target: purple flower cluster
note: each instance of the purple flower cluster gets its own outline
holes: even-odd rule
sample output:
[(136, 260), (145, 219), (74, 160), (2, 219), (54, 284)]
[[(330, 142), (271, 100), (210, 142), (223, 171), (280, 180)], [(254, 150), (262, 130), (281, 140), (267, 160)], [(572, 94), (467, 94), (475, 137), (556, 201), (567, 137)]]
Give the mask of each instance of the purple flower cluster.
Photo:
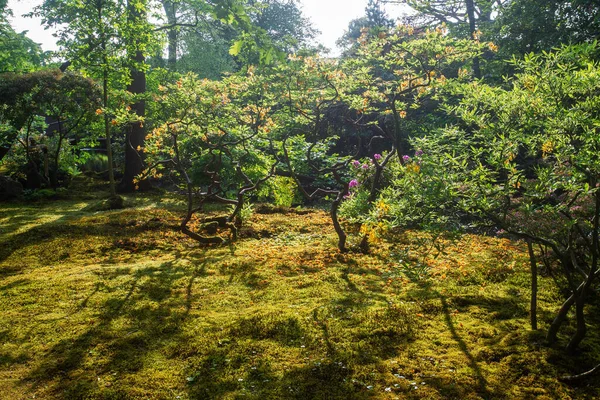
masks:
[(355, 159), (352, 163), (352, 165), (356, 168), (362, 167), (360, 168), (365, 169), (371, 168), (369, 167), (371, 166), (367, 163), (361, 165), (360, 161), (356, 160)]

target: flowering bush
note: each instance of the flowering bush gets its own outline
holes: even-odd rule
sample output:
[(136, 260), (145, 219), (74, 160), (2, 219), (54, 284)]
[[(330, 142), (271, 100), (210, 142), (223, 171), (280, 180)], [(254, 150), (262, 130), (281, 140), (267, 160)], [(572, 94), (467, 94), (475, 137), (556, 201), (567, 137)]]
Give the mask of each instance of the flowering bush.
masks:
[(278, 128), (272, 116), (272, 97), (263, 94), (264, 77), (250, 73), (246, 76), (232, 76), (219, 82), (197, 79), (193, 74), (182, 77), (176, 83), (160, 87), (161, 95), (159, 100), (166, 119), (147, 136), (145, 149), (150, 165), (146, 174), (160, 175), (165, 171), (177, 178), (187, 193), (188, 211), (181, 225), (182, 231), (198, 241), (208, 243), (220, 243), (224, 240), (219, 236), (205, 237), (191, 229), (188, 225), (194, 214), (202, 208), (202, 204), (207, 201), (216, 201), (232, 205), (231, 214), (218, 218), (219, 225), (230, 229), (234, 240), (236, 236), (235, 223), (240, 222), (247, 195), (256, 190), (274, 175), (276, 164), (274, 131)]
[(577, 330), (567, 347), (573, 351), (585, 335), (584, 305), (586, 297), (600, 275), (598, 262), (600, 254), (600, 66), (592, 59), (599, 49), (597, 43), (563, 48), (554, 53), (528, 56), (522, 61), (513, 61), (520, 72), (511, 80), (509, 89), (492, 87), (476, 82), (461, 89), (463, 102), (448, 109), (463, 121), (462, 127), (451, 127), (419, 142), (419, 147), (425, 149), (424, 163), (439, 166), (434, 172), (444, 179), (445, 190), (453, 197), (452, 208), (467, 215), (483, 225), (492, 226), (539, 245), (544, 256), (550, 252), (562, 267), (571, 295), (564, 304), (548, 332), (548, 340), (554, 341), (558, 330), (570, 307), (576, 304)]

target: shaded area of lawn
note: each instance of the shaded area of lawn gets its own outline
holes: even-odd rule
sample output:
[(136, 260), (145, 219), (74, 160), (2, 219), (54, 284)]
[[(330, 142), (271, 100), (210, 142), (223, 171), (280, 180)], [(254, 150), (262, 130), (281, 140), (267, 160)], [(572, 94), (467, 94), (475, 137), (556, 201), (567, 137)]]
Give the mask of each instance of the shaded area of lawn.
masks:
[[(528, 267), (522, 245), (503, 239), (467, 235), (446, 245), (446, 255), (425, 260), (428, 266), (417, 275), (399, 266), (395, 251), (398, 246), (414, 246), (420, 233), (407, 232), (377, 247), (373, 255), (338, 254), (335, 249), (335, 237), (325, 213), (317, 210), (288, 210), (284, 213), (256, 213), (241, 233), (242, 240), (228, 247), (199, 247), (176, 231), (178, 207), (155, 196), (129, 199), (142, 205), (144, 209), (94, 212), (80, 198), (53, 203), (0, 205), (0, 219), (10, 223), (1, 235), (0, 260), (0, 390), (6, 398), (109, 399), (139, 398), (190, 399), (268, 398), (311, 399), (414, 398), (548, 398), (600, 396), (597, 383), (587, 381), (579, 387), (564, 386), (556, 377), (596, 364), (599, 350), (598, 320), (590, 320), (589, 334), (580, 353), (570, 358), (559, 348), (543, 347), (543, 332), (528, 331)], [(540, 325), (546, 328), (560, 302), (552, 279), (543, 277), (540, 283)]]

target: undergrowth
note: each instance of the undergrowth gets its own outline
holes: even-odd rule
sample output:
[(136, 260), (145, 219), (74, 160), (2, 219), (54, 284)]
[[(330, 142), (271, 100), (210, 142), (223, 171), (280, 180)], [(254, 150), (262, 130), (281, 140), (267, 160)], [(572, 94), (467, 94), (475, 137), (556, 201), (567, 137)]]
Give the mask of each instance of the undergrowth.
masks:
[(599, 319), (591, 320), (588, 336), (579, 354), (568, 357), (561, 347), (544, 347), (543, 334), (562, 300), (551, 277), (540, 277), (539, 316), (542, 331), (532, 332), (528, 326), (529, 276), (524, 244), (487, 236), (466, 235), (444, 244), (444, 254), (423, 258), (422, 232), (407, 231), (375, 247), (370, 255), (338, 253), (328, 215), (321, 210), (257, 207), (241, 231), (239, 241), (225, 247), (201, 247), (176, 231), (183, 206), (178, 200), (162, 194), (129, 196), (126, 200), (136, 208), (97, 212), (98, 197), (86, 191), (57, 201), (0, 204), (0, 392), (3, 398), (114, 399), (357, 399), (598, 398), (600, 391), (597, 383), (588, 381), (578, 386), (565, 386), (557, 377), (596, 365), (600, 351)]

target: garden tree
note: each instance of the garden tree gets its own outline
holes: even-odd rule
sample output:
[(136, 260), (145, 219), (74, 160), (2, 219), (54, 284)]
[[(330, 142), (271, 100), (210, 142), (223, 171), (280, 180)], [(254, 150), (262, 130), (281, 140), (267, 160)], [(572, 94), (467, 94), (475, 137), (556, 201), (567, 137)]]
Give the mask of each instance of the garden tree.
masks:
[(239, 21), (236, 27), (239, 31), (238, 37), (231, 47), (230, 54), (235, 57), (236, 62), (241, 65), (267, 65), (284, 60), (288, 52), (298, 50), (307, 45), (313, 39), (317, 32), (311, 27), (309, 21), (301, 16), (301, 12), (296, 1), (290, 0), (254, 0), (249, 2), (247, 18)]
[(18, 74), (3, 74), (0, 83), (0, 131), (0, 154), (4, 159), (15, 143), (20, 143), (25, 151), (25, 158), (28, 186), (34, 188), (41, 186), (42, 182), (49, 183), (47, 179), (40, 171), (40, 165), (43, 161), (42, 149), (38, 147), (36, 141), (46, 127), (43, 117), (38, 114), (35, 101), (40, 94), (39, 90), (36, 90), (36, 82), (32, 79), (23, 78)]
[[(486, 31), (496, 14), (502, 11), (504, 6), (509, 0), (416, 0), (384, 0), (385, 3), (404, 4), (410, 6), (417, 13), (406, 18), (406, 22), (413, 26), (421, 28), (428, 27), (432, 28), (441, 24), (445, 24), (449, 28), (452, 35), (461, 38), (470, 38), (478, 42), (481, 30)], [(473, 70), (475, 77), (480, 78), (481, 74), (479, 57), (473, 58)]]
[[(237, 227), (250, 209), (245, 206), (246, 197), (257, 189), (274, 175), (277, 163), (276, 148), (271, 132), (275, 127), (271, 114), (275, 99), (266, 89), (262, 78), (250, 68), (247, 76), (235, 75), (220, 81), (201, 80), (190, 73), (174, 83), (160, 88), (161, 94), (158, 100), (167, 118), (148, 135), (145, 149), (151, 163), (142, 178), (148, 175), (159, 176), (168, 171), (169, 175), (179, 183), (187, 193), (187, 212), (181, 223), (181, 232), (202, 243), (223, 243), (224, 239), (215, 234), (219, 227), (230, 229), (232, 241), (237, 238)], [(229, 215), (213, 218), (204, 218), (199, 222), (195, 215), (208, 200), (232, 205)], [(213, 236), (203, 236), (201, 228)]]
[(271, 40), (274, 47), (287, 54), (295, 53), (304, 48), (310, 47), (311, 43), (316, 37), (318, 32), (312, 25), (309, 19), (303, 16), (298, 0), (249, 0), (249, 6), (253, 7), (250, 9), (249, 16), (253, 23), (258, 27), (264, 30)]
[(348, 60), (344, 65), (344, 69), (350, 77), (355, 94), (350, 105), (362, 115), (373, 112), (381, 118), (381, 123), (372, 123), (391, 144), (401, 163), (407, 149), (409, 132), (403, 132), (403, 121), (422, 104), (423, 99), (430, 97), (437, 87), (445, 85), (448, 80), (444, 74), (465, 75), (465, 70), (457, 71), (466, 66), (471, 59), (479, 54), (483, 46), (468, 40), (458, 40), (447, 35), (443, 26), (429, 31), (416, 33), (410, 26), (399, 26), (389, 33), (380, 37), (369, 39), (364, 33), (356, 58)]
[[(69, 73), (64, 74), (57, 70), (45, 70), (27, 74), (5, 74), (0, 81), (0, 118), (7, 128), (2, 139), (4, 149), (10, 148), (15, 141), (21, 145), (28, 163), (30, 175), (35, 180), (42, 180), (54, 187), (58, 186), (58, 178), (64, 146), (67, 139), (80, 139), (76, 134), (81, 134), (83, 127), (89, 124), (95, 117), (95, 111), (100, 105), (100, 92), (95, 83), (79, 74)], [(45, 121), (51, 121), (51, 125), (47, 130)], [(85, 140), (80, 143), (84, 145), (89, 142)], [(31, 186), (33, 182), (27, 182)]]
[(462, 126), (451, 127), (417, 142), (424, 151), (423, 163), (435, 166), (435, 174), (428, 178), (445, 187), (448, 207), (483, 224), (503, 230), (538, 246), (542, 260), (552, 274), (558, 265), (569, 295), (548, 330), (547, 339), (552, 343), (570, 308), (575, 305), (576, 330), (567, 346), (569, 352), (576, 349), (586, 334), (585, 303), (595, 286), (600, 271), (598, 263), (600, 252), (600, 127), (600, 66), (594, 59), (599, 46), (595, 43), (562, 48), (553, 53), (526, 56), (523, 61), (514, 61), (519, 72), (508, 82), (509, 88), (492, 87), (476, 82), (463, 88), (464, 101), (450, 110), (463, 120)]
[[(178, 70), (177, 66), (179, 58), (179, 49), (185, 46), (182, 45), (186, 42), (185, 38), (191, 32), (197, 31), (205, 35), (211, 24), (210, 19), (211, 12), (215, 11), (212, 2), (208, 2), (204, 0), (160, 0), (166, 19), (166, 25), (156, 28), (167, 32), (167, 66), (169, 70), (174, 71)], [(238, 2), (233, 1), (231, 5), (239, 6)], [(235, 11), (239, 12), (241, 11), (238, 7)], [(225, 3), (223, 2), (217, 2), (213, 4)]]
[(222, 23), (218, 21), (202, 19), (198, 27), (182, 31), (180, 40), (181, 54), (177, 61), (177, 70), (181, 72), (192, 72), (203, 78), (207, 78), (216, 80), (221, 78), (223, 74), (233, 72), (239, 68), (233, 57), (229, 52), (232, 43), (237, 34), (231, 26)]
[[(112, 147), (112, 128), (128, 121), (125, 101), (109, 94), (114, 89), (119, 89), (130, 83), (130, 59), (126, 56), (143, 49), (142, 44), (148, 36), (148, 25), (132, 21), (123, 0), (97, 0), (85, 3), (75, 0), (45, 0), (43, 4), (36, 9), (35, 13), (43, 17), (44, 24), (58, 28), (58, 43), (61, 47), (61, 54), (73, 67), (99, 79), (102, 83), (102, 109), (98, 112), (104, 114), (104, 132), (107, 150), (111, 198), (117, 199), (114, 173)], [(128, 4), (143, 13), (144, 1), (130, 0)]]
[[(255, 63), (269, 62), (277, 53), (272, 40), (261, 27), (253, 23), (246, 10), (244, 4), (238, 1), (209, 3), (202, 1), (190, 1), (187, 5), (195, 7), (194, 14), (195, 22), (186, 24), (178, 22), (175, 3), (171, 2), (163, 3), (165, 10), (170, 10), (167, 14), (168, 25), (157, 29), (168, 29), (170, 51), (175, 50), (175, 54), (169, 54), (171, 67), (176, 59), (177, 41), (176, 30), (183, 26), (198, 26), (198, 13), (208, 11), (219, 21), (238, 27), (243, 33), (230, 51), (231, 54)], [(147, 0), (127, 0), (127, 31), (134, 34), (128, 48), (130, 59), (130, 70), (131, 82), (128, 88), (129, 92), (142, 96), (146, 92), (145, 59), (145, 53), (151, 41), (151, 31), (146, 16)], [(141, 173), (144, 167), (144, 153), (139, 151), (143, 146), (146, 133), (144, 127), (143, 122), (145, 115), (145, 100), (140, 98), (130, 107), (137, 116), (137, 120), (129, 123), (126, 130), (125, 145), (125, 165), (124, 174), (118, 189), (122, 191), (130, 191), (148, 186), (148, 182), (134, 182), (135, 177)]]
[(225, 1), (210, 2), (203, 0), (162, 0), (168, 24), (157, 29), (167, 30), (168, 42), (168, 59), (167, 66), (173, 71), (177, 70), (183, 72), (192, 71), (203, 77), (218, 78), (224, 73), (239, 69), (241, 64), (256, 64), (276, 58), (281, 54), (295, 51), (307, 45), (317, 35), (307, 19), (303, 17), (296, 1), (290, 0), (277, 0)]
[(245, 10), (240, 1), (221, 1), (211, 2), (204, 0), (160, 0), (166, 17), (166, 24), (162, 26), (157, 27), (157, 30), (163, 30), (167, 32), (167, 67), (172, 71), (178, 70), (177, 65), (179, 57), (179, 49), (184, 47), (185, 39), (192, 32), (197, 32), (201, 35), (205, 35), (211, 30), (212, 25), (227, 21), (227, 24), (236, 23), (236, 17), (242, 20), (245, 16)]
[(370, 37), (374, 37), (385, 32), (394, 26), (394, 21), (388, 17), (382, 8), (378, 0), (369, 0), (365, 10), (365, 16), (351, 21), (348, 26), (348, 30), (344, 34), (336, 43), (339, 46), (344, 49), (343, 55), (348, 56), (354, 56), (359, 44), (359, 39), (363, 38), (365, 33)]
[(43, 54), (39, 45), (34, 42), (26, 36), (26, 32), (16, 33), (8, 21), (8, 17), (12, 16), (12, 12), (7, 6), (7, 0), (0, 0), (0, 73), (5, 72), (28, 72), (37, 69), (41, 65), (43, 58)]
[[(240, 30), (241, 34), (229, 51), (232, 55), (236, 56), (241, 60), (255, 64), (268, 63), (281, 53), (281, 49), (276, 48), (272, 37), (262, 28), (252, 20), (244, 4), (240, 1), (219, 1), (212, 3), (204, 1), (188, 1), (187, 5), (193, 8), (195, 21), (190, 23), (178, 22), (174, 3), (164, 3), (165, 10), (171, 6), (167, 16), (169, 25), (157, 28), (158, 30), (167, 29), (169, 36), (169, 50), (177, 49), (177, 37), (173, 31), (184, 26), (198, 26), (198, 14), (209, 12), (213, 18), (223, 23), (234, 26)], [(127, 32), (131, 34), (128, 49), (130, 57), (130, 70), (131, 82), (128, 89), (132, 94), (142, 95), (146, 92), (145, 57), (152, 37), (150, 28), (146, 16), (148, 5), (148, 0), (127, 0)], [(137, 116), (137, 120), (128, 124), (125, 141), (125, 168), (123, 178), (119, 186), (121, 191), (130, 191), (143, 186), (149, 186), (147, 182), (134, 183), (134, 179), (141, 173), (144, 167), (144, 153), (136, 149), (143, 148), (145, 133), (143, 122), (145, 115), (145, 103), (143, 98), (139, 98), (131, 107), (133, 111)], [(169, 58), (172, 62), (176, 55), (171, 54)]]
[[(416, 27), (434, 27), (441, 24), (445, 24), (450, 27), (452, 33), (457, 34), (461, 32), (463, 37), (471, 37), (475, 30), (492, 21), (495, 14), (502, 11), (507, 3), (512, 0), (383, 0), (384, 3), (393, 4), (402, 4), (407, 5), (417, 12), (416, 14), (407, 16), (407, 21)], [(474, 30), (472, 25), (476, 25)]]
[[(194, 72), (201, 78), (217, 79), (221, 78), (223, 73), (232, 72), (239, 68), (230, 52), (231, 46), (239, 35), (239, 30), (234, 26), (238, 24), (234, 16), (229, 17), (220, 11), (218, 18), (216, 11), (207, 5), (203, 6), (199, 3), (192, 5), (183, 2), (179, 3), (176, 28), (178, 33), (176, 45), (169, 41), (169, 49), (178, 50), (177, 58), (169, 51), (169, 67), (172, 71), (187, 72)], [(232, 10), (235, 13), (246, 12), (245, 8)]]
[[(280, 100), (280, 109), (277, 116), (281, 122), (277, 124), (284, 127), (281, 140), (282, 159), (288, 173), (295, 181), (305, 199), (312, 200), (325, 197), (332, 198), (330, 212), (332, 222), (338, 238), (338, 247), (341, 252), (348, 251), (346, 234), (339, 221), (338, 214), (339, 207), (348, 193), (351, 181), (347, 176), (348, 165), (356, 154), (340, 155), (330, 152), (338, 137), (326, 117), (328, 110), (344, 100), (347, 77), (339, 68), (337, 62), (326, 60), (311, 56), (305, 57), (291, 55), (288, 63), (282, 64), (276, 68), (275, 79), (271, 86)], [(308, 183), (300, 178), (307, 175), (316, 176), (315, 180)], [(356, 152), (361, 151), (360, 138), (357, 134)]]
[[(365, 35), (361, 40), (361, 45), (355, 58), (347, 60), (344, 67), (351, 79), (354, 95), (350, 97), (351, 107), (358, 111), (360, 118), (354, 122), (359, 125), (369, 125), (377, 129), (380, 135), (389, 145), (387, 156), (378, 159), (374, 157), (367, 163), (362, 165), (372, 169), (372, 176), (362, 179), (360, 193), (353, 198), (354, 202), (367, 202), (361, 206), (354, 205), (365, 212), (375, 201), (382, 186), (383, 171), (393, 155), (401, 166), (410, 164), (408, 136), (418, 133), (407, 129), (411, 126), (405, 122), (414, 118), (423, 104), (428, 101), (438, 88), (448, 83), (445, 73), (466, 76), (465, 65), (480, 53), (483, 44), (466, 39), (456, 39), (446, 35), (444, 27), (417, 33), (411, 27), (399, 26), (388, 34), (369, 40)], [(361, 248), (366, 251), (368, 247), (368, 235), (364, 235)], [(364, 185), (368, 181), (368, 189)], [(366, 217), (369, 213), (361, 213)], [(369, 193), (363, 194), (366, 189)], [(366, 225), (365, 230), (370, 231)]]
[(580, 0), (566, 2), (554, 0), (512, 0), (506, 3), (490, 28), (490, 37), (499, 45), (502, 57), (509, 58), (513, 55), (522, 56), (530, 52), (548, 51), (562, 44), (572, 44), (597, 40), (600, 30), (600, 5), (596, 2)]
[[(132, 111), (137, 117), (134, 121), (129, 122), (125, 127), (124, 169), (123, 176), (119, 185), (119, 192), (132, 192), (136, 187), (134, 180), (144, 169), (144, 157), (143, 152), (137, 151), (138, 147), (143, 146), (146, 133), (144, 122), (146, 114), (146, 103), (144, 97), (146, 90), (146, 71), (149, 67), (146, 63), (146, 56), (153, 41), (152, 30), (147, 18), (147, 0), (128, 0), (126, 5), (127, 15), (127, 33), (132, 34), (131, 41), (126, 43), (129, 60), (129, 68), (130, 82), (126, 89), (137, 97), (130, 107)], [(149, 182), (138, 182), (137, 188), (149, 189)]]

